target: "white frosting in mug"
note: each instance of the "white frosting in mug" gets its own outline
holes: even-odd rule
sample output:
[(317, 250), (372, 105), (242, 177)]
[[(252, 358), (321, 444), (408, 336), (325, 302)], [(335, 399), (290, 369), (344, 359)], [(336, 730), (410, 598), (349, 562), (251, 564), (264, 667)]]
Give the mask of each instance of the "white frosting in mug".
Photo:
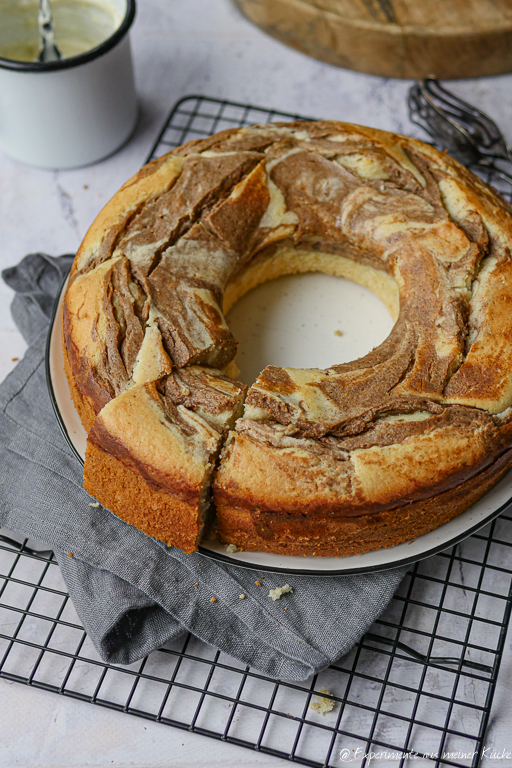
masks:
[[(56, 42), (65, 58), (76, 56), (96, 47), (111, 36), (120, 25), (125, 14), (126, 3), (113, 0), (51, 0), (51, 5), (54, 23)], [(0, 57), (18, 61), (36, 61), (39, 53), (38, 0), (0, 0)]]

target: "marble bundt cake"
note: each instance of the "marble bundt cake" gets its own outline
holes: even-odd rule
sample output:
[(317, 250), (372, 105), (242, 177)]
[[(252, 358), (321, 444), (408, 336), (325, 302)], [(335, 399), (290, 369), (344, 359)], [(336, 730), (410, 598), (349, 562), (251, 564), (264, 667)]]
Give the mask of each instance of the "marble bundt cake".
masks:
[[(512, 210), (495, 192), (451, 158), (418, 141), (398, 135), (333, 121), (265, 125), (230, 130), (184, 145), (141, 169), (107, 204), (88, 231), (74, 262), (64, 302), (64, 347), (69, 388), (88, 435), (83, 485), (107, 508), (146, 533), (188, 552), (196, 550), (207, 513), (216, 514), (217, 537), (241, 548), (288, 554), (345, 555), (394, 545), (429, 531), (466, 509), (502, 477), (512, 463)], [(385, 343), (358, 360), (321, 370), (267, 367), (249, 389), (230, 377), (237, 346), (224, 317), (237, 298), (258, 284), (284, 274), (320, 270), (367, 286), (384, 301), (396, 322)]]

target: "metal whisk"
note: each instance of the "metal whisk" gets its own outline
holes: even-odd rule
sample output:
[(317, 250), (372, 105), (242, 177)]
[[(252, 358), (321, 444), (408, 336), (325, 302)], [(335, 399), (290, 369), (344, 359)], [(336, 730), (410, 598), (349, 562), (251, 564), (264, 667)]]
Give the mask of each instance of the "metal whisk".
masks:
[(490, 117), (474, 106), (462, 100), (447, 90), (435, 78), (427, 78), (411, 86), (408, 97), (410, 120), (425, 130), (441, 148), (445, 149), (463, 164), (493, 171), (501, 178), (512, 184), (512, 174), (498, 165), (499, 162), (512, 163), (512, 152), (499, 128)]

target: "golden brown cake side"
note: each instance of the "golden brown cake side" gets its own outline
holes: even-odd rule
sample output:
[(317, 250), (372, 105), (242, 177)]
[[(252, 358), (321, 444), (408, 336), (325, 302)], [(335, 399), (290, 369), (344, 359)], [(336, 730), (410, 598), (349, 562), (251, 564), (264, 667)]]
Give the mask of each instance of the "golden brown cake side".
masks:
[(88, 436), (84, 472), (84, 487), (105, 506), (126, 522), (170, 545), (177, 546), (188, 552), (196, 550), (210, 501), (210, 479), (226, 430), (240, 413), (245, 387), (212, 369), (191, 367), (182, 372), (176, 371), (156, 381), (134, 386), (107, 404), (98, 415)]
[(434, 529), (455, 517), (476, 502), (498, 482), (512, 466), (512, 451), (509, 450), (487, 469), (453, 488), (439, 495), (392, 509), (351, 518), (318, 518), (301, 515), (299, 507), (296, 514), (269, 513), (221, 504), (217, 505), (217, 537), (227, 544), (235, 544), (239, 549), (263, 551), (286, 555), (347, 556), (396, 545), (415, 538)]
[(302, 436), (282, 425), (271, 422), (259, 422), (246, 418), (239, 419), (224, 448), (215, 481), (214, 498), (218, 509), (227, 504), (265, 512), (291, 514), (298, 511), (314, 518), (350, 518), (391, 508), (395, 506), (439, 494), (475, 475), (496, 461), (511, 444), (511, 424), (501, 425), (491, 415), (456, 406), (434, 414), (420, 412), (390, 421), (380, 420), (361, 435), (339, 438), (329, 437), (321, 440)]
[(203, 523), (197, 504), (187, 502), (152, 483), (118, 459), (89, 441), (87, 445), (84, 473), (84, 487), (91, 495), (100, 500), (104, 507), (115, 512), (122, 520), (158, 540), (181, 549), (187, 553), (195, 552), (201, 534)]
[(63, 351), (64, 369), (68, 383), (71, 397), (76, 410), (79, 415), (82, 424), (86, 432), (88, 433), (93, 424), (96, 415), (90, 402), (84, 397), (83, 393), (79, 388), (69, 360), (68, 350), (63, 331), (61, 342)]

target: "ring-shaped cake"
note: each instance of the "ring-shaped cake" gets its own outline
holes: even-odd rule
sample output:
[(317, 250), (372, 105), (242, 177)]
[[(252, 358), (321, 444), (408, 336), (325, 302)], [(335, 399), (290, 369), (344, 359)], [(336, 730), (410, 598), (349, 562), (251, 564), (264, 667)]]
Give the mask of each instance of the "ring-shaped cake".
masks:
[[(153, 537), (191, 553), (197, 548), (209, 508), (216, 511), (215, 533), (225, 544), (283, 554), (344, 555), (391, 546), (425, 533), (466, 509), (500, 479), (512, 463), (512, 210), (499, 195), (451, 158), (418, 141), (398, 135), (334, 121), (262, 125), (224, 131), (206, 139), (190, 142), (142, 168), (106, 205), (89, 230), (74, 261), (64, 302), (64, 347), (66, 370), (73, 400), (88, 434), (83, 484), (105, 507)], [(227, 310), (253, 286), (281, 275), (316, 270), (365, 284), (383, 300), (396, 322), (385, 342), (360, 359), (323, 370), (267, 367), (249, 389), (232, 378), (237, 345), (224, 318)]]

